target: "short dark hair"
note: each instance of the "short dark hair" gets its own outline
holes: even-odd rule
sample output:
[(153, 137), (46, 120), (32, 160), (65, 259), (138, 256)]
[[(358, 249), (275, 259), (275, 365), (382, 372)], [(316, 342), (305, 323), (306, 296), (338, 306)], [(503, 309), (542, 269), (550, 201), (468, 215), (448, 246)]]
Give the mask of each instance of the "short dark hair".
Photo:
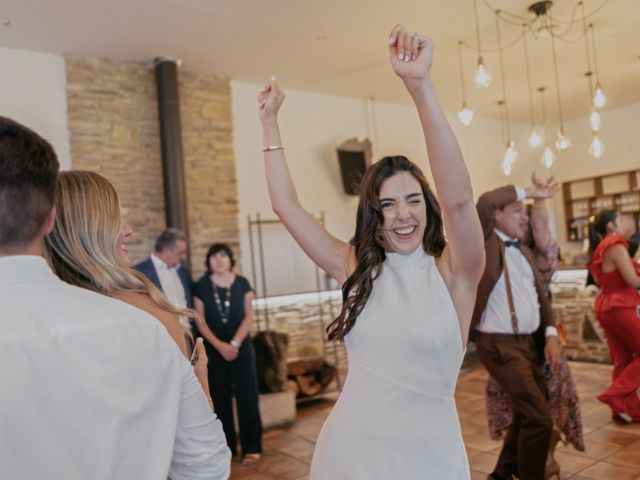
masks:
[(177, 241), (181, 240), (187, 242), (187, 236), (183, 231), (176, 228), (168, 228), (161, 233), (157, 238), (155, 244), (155, 252), (159, 253), (166, 249), (170, 249), (174, 248)]
[(235, 258), (233, 252), (231, 248), (228, 244), (224, 243), (214, 243), (209, 249), (206, 255), (205, 264), (207, 271), (211, 270), (210, 269), (209, 261), (211, 257), (218, 253), (222, 251), (226, 253), (230, 260), (232, 270), (235, 265)]
[(42, 227), (53, 206), (59, 165), (56, 154), (51, 144), (30, 129), (9, 118), (0, 116), (0, 247), (17, 247), (26, 245), (33, 241)]

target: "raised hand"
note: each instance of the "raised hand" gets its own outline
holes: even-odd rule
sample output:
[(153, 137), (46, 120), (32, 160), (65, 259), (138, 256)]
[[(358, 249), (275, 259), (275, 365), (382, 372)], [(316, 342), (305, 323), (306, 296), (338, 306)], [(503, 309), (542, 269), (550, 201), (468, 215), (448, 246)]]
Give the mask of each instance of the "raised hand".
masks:
[(419, 81), (428, 78), (433, 56), (434, 46), (433, 41), (426, 37), (414, 32), (408, 32), (402, 24), (398, 24), (392, 30), (389, 37), (389, 52), (391, 65), (395, 73), (406, 82), (409, 81)]
[(285, 98), (285, 94), (276, 81), (275, 77), (272, 77), (270, 81), (263, 88), (258, 95), (259, 116), (261, 121), (276, 119), (279, 110)]
[(550, 177), (545, 180), (537, 176), (534, 171), (532, 175), (532, 186), (526, 188), (527, 197), (539, 200), (543, 200), (552, 197), (559, 190), (560, 186), (553, 176)]

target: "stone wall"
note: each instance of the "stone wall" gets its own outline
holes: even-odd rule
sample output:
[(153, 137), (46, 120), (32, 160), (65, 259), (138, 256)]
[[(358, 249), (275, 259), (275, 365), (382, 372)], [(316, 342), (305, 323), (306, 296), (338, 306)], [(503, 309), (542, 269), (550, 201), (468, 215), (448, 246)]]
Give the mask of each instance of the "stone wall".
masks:
[(147, 65), (98, 59), (68, 58), (66, 62), (67, 84), (67, 102), (72, 168), (96, 171), (106, 177), (116, 186), (126, 219), (136, 233), (129, 245), (130, 258), (135, 262), (144, 259), (152, 249), (155, 237), (165, 226), (162, 172), (155, 82), (152, 70)]
[[(230, 85), (228, 80), (209, 75), (196, 74), (180, 70), (179, 79), (183, 148), (192, 265), (192, 272), (196, 280), (205, 270), (204, 262), (207, 249), (214, 242), (225, 242), (231, 244), (236, 256), (236, 261), (240, 260), (238, 217), (238, 201), (237, 182), (233, 146), (233, 132)], [(237, 265), (238, 271), (242, 272), (241, 265)]]
[(253, 332), (267, 329), (267, 314), (269, 319), (268, 329), (288, 334), (289, 338), (289, 343), (287, 351), (288, 360), (296, 360), (309, 358), (324, 357), (326, 361), (338, 368), (338, 379), (341, 385), (346, 377), (347, 365), (346, 351), (343, 343), (325, 341), (326, 337), (325, 327), (337, 316), (341, 307), (341, 298), (339, 293), (330, 295), (324, 293), (320, 302), (316, 295), (306, 295), (294, 296), (292, 301), (288, 303), (268, 304), (262, 300), (254, 301), (255, 317)]
[[(69, 126), (72, 162), (73, 168), (94, 170), (108, 178), (117, 188), (127, 221), (136, 232), (129, 246), (131, 261), (136, 262), (145, 258), (152, 250), (155, 237), (165, 226), (162, 172), (155, 78), (152, 65), (91, 58), (68, 58), (66, 62)], [(204, 257), (207, 247), (214, 241), (228, 241), (239, 256), (238, 199), (233, 149), (230, 81), (211, 75), (197, 74), (180, 70), (179, 77), (184, 159), (192, 270), (196, 279), (204, 270)]]
[(610, 358), (608, 346), (605, 334), (597, 321), (593, 310), (594, 296), (590, 290), (576, 287), (553, 288), (553, 309), (557, 319), (561, 320), (566, 332), (567, 340), (567, 345), (564, 349), (566, 356), (571, 360), (605, 363), (610, 363)]

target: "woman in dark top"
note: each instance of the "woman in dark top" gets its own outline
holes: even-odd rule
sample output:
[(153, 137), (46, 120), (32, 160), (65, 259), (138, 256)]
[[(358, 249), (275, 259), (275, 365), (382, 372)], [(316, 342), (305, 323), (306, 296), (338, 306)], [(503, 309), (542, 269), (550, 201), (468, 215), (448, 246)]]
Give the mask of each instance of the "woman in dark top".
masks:
[(253, 291), (247, 279), (232, 272), (235, 263), (232, 250), (226, 243), (216, 243), (210, 247), (206, 256), (206, 265), (208, 272), (197, 281), (194, 288), (194, 305), (201, 317), (197, 324), (199, 330), (204, 339), (209, 362), (209, 385), (216, 412), (222, 423), (229, 448), (235, 457), (237, 449), (237, 442), (232, 405), (232, 394), (236, 399), (243, 465), (250, 465), (259, 461), (261, 452), (261, 422), (258, 403), (258, 392), (255, 368), (255, 353), (249, 333), (253, 316), (252, 301), (254, 297)]

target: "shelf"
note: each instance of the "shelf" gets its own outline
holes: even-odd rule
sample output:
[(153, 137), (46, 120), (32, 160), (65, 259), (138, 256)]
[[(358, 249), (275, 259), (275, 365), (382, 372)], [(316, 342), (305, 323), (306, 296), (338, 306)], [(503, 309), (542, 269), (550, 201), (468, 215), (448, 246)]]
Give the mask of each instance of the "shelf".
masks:
[[(609, 174), (563, 182), (562, 189), (564, 208), (566, 233), (568, 241), (582, 241), (586, 235), (585, 229), (587, 220), (600, 209), (616, 209), (625, 214), (633, 214), (637, 220), (640, 216), (640, 170), (635, 169), (624, 172), (614, 172)], [(578, 194), (573, 198), (572, 193)]]

